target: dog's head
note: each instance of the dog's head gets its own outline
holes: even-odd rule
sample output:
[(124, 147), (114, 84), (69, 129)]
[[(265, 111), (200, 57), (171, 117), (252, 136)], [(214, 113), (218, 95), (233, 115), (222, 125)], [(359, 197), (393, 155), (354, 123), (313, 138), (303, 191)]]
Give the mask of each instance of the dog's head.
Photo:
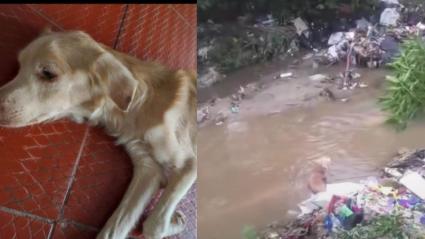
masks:
[(47, 30), (20, 52), (18, 57), (20, 68), (16, 77), (0, 89), (0, 125), (8, 127), (19, 127), (77, 114), (83, 117), (88, 117), (97, 109), (107, 103), (124, 112), (128, 110), (134, 97), (138, 83), (128, 68), (107, 49), (99, 44), (86, 34), (80, 31), (64, 32), (52, 32)]
[(318, 166), (322, 167), (326, 170), (330, 168), (329, 167), (331, 163), (331, 158), (326, 156), (323, 156), (317, 159), (313, 160), (314, 161), (312, 162)]

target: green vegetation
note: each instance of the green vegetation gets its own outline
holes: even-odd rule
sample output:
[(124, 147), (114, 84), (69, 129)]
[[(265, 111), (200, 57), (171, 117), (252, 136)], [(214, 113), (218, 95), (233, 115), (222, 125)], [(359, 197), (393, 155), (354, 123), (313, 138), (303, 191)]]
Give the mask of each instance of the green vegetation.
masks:
[(412, 119), (422, 112), (425, 106), (425, 42), (419, 39), (415, 39), (413, 40), (408, 40), (402, 44), (401, 52), (400, 56), (396, 58), (392, 64), (390, 64), (393, 70), (393, 75), (387, 77), (388, 81), (388, 85), (386, 89), (386, 94), (379, 100), (384, 110), (390, 113), (390, 116), (387, 122), (394, 124), (400, 129), (405, 129), (408, 120)]
[(242, 235), (244, 239), (256, 239), (258, 238), (256, 230), (251, 226), (244, 226), (244, 228), (242, 230)]
[[(204, 30), (198, 32), (198, 46), (213, 46), (208, 52), (208, 60), (198, 56), (198, 63), (201, 71), (213, 65), (220, 73), (228, 73), (249, 65), (266, 62), (286, 53), (296, 36), (291, 22), (294, 18), (301, 17), (308, 22), (314, 22), (315, 29), (323, 29), (323, 33), (313, 34), (311, 41), (318, 43), (327, 37), (328, 33), (339, 27), (362, 17), (370, 16), (375, 12), (378, 0), (250, 0), (236, 0), (232, 1), (222, 0), (199, 0), (198, 5), (199, 28)], [(263, 17), (271, 13), (277, 25), (287, 30), (282, 30), (275, 26), (266, 29), (253, 27), (258, 17)], [(207, 23), (209, 19), (216, 24)]]
[(289, 40), (284, 35), (279, 32), (265, 32), (260, 35), (262, 36), (242, 37), (222, 37), (219, 45), (218, 43), (216, 47), (210, 54), (210, 60), (216, 63), (220, 72), (229, 72), (242, 67), (245, 66), (266, 61), (285, 52), (289, 45)]
[[(236, 17), (249, 14), (256, 16), (260, 14), (267, 14), (272, 13), (273, 17), (279, 20), (280, 24), (286, 24), (292, 18), (300, 16), (303, 17), (317, 17), (321, 19), (325, 17), (329, 17), (329, 20), (334, 19), (336, 12), (341, 10), (345, 12), (348, 8), (350, 12), (362, 13), (367, 17), (370, 12), (374, 10), (377, 5), (378, 0), (284, 0), (286, 1), (278, 0), (236, 0), (232, 1), (222, 0), (199, 0), (198, 3), (200, 20), (205, 21), (208, 19), (212, 19), (215, 21), (236, 19)], [(334, 13), (329, 16), (327, 15), (323, 15), (323, 13)]]
[(378, 239), (382, 238), (401, 239), (407, 239), (409, 238), (403, 230), (403, 219), (398, 215), (385, 215), (374, 218), (366, 223), (368, 225), (360, 225), (356, 227), (349, 231), (342, 231), (338, 233), (337, 238), (342, 239)]

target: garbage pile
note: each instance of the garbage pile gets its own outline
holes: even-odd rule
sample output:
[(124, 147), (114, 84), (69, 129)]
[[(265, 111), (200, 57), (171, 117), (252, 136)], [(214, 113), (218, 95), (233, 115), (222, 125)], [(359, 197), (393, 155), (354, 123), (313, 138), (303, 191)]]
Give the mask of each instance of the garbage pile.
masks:
[[(230, 113), (233, 114), (238, 114), (240, 110), (239, 108), (242, 101), (245, 99), (252, 97), (253, 94), (259, 90), (259, 86), (255, 83), (250, 83), (244, 87), (240, 86), (236, 93), (231, 95), (229, 104), (228, 111), (224, 112), (220, 111), (212, 114), (214, 118), (213, 119), (214, 123), (218, 126), (223, 124), (228, 118)], [(220, 99), (214, 98), (207, 103), (199, 107), (197, 111), (197, 124), (201, 124), (206, 121), (211, 119), (211, 108), (215, 106)]]
[(267, 239), (341, 239), (348, 238), (352, 239), (393, 238), (425, 239), (425, 149), (420, 150), (400, 152), (396, 158), (383, 169), (381, 177), (371, 177), (359, 183), (339, 183), (327, 185), (327, 190), (318, 194), (299, 204), (301, 212), (295, 221), (285, 225), (275, 225), (271, 226), (261, 234), (260, 238)]
[[(347, 62), (348, 67), (355, 66), (359, 66), (373, 68), (379, 67), (391, 61), (391, 59), (399, 53), (400, 42), (409, 37), (425, 37), (425, 24), (421, 21), (425, 16), (420, 16), (412, 17), (412, 13), (415, 9), (408, 9), (396, 0), (380, 0), (384, 7), (380, 15), (379, 22), (373, 23), (364, 18), (359, 19), (355, 22), (355, 26), (346, 32), (341, 31), (332, 33), (327, 42), (328, 48), (320, 50), (312, 48), (316, 53), (314, 59), (316, 63), (324, 65), (330, 65), (339, 62)], [(308, 24), (304, 22), (302, 18), (296, 18), (293, 22), (300, 39), (308, 40), (312, 34)]]

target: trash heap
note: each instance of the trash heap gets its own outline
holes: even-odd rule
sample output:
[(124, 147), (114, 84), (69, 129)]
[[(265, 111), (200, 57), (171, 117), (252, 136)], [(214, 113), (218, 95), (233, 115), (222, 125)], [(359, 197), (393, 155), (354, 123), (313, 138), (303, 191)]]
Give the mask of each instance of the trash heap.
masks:
[[(365, 18), (362, 18), (355, 21), (355, 26), (346, 32), (341, 31), (332, 33), (327, 41), (329, 47), (321, 50), (312, 48), (316, 52), (314, 60), (317, 64), (328, 65), (340, 62), (347, 62), (348, 67), (357, 66), (376, 68), (391, 61), (392, 58), (398, 54), (401, 41), (410, 37), (424, 37), (425, 29), (425, 24), (421, 21), (425, 16), (417, 16), (415, 20), (410, 17), (415, 9), (409, 9), (395, 0), (380, 0), (384, 7), (380, 15), (379, 22), (374, 24)], [(308, 42), (309, 36), (313, 35), (308, 25), (301, 18), (297, 18), (293, 22), (301, 39)]]
[(260, 238), (265, 239), (349, 239), (370, 239), (375, 238), (386, 239), (402, 238), (413, 239), (425, 239), (425, 149), (420, 150), (400, 152), (394, 160), (383, 169), (381, 177), (371, 177), (359, 183), (343, 183), (329, 184), (326, 191), (315, 195), (298, 205), (301, 211), (297, 219), (287, 225), (272, 225), (261, 234)]

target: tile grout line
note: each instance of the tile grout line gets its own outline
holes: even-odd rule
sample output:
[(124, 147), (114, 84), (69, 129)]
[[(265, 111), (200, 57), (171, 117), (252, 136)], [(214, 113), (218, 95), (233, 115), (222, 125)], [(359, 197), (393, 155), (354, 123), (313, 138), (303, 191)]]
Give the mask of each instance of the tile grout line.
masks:
[(88, 126), (87, 126), (79, 151), (77, 155), (75, 163), (69, 180), (65, 194), (64, 200), (63, 200), (59, 217), (59, 219), (62, 219), (64, 211), (64, 208), (68, 200), (71, 189), (75, 181), (75, 177), (77, 172), (80, 160), (83, 153), (88, 136), (90, 127)]
[(35, 220), (41, 221), (45, 223), (52, 224), (54, 223), (54, 220), (44, 217), (30, 213), (23, 211), (18, 210), (2, 206), (0, 206), (0, 211), (17, 216), (19, 216), (29, 218)]
[(97, 231), (95, 232), (99, 231), (99, 229), (93, 226), (84, 224), (70, 219), (64, 219), (62, 222), (69, 224), (71, 224), (79, 228), (83, 229), (87, 231)]
[(44, 19), (45, 20), (49, 22), (51, 24), (58, 28), (62, 31), (65, 29), (59, 25), (54, 21), (52, 20), (47, 16), (43, 14), (43, 13), (29, 5), (30, 4), (25, 4), (25, 6), (31, 10), (33, 12)]
[(129, 7), (129, 4), (126, 4), (123, 15), (121, 19), (120, 25), (118, 31), (115, 41), (113, 45), (113, 49), (116, 49), (118, 45), (124, 26), (127, 16)]
[[(53, 229), (56, 222), (55, 220), (30, 213), (23, 211), (18, 210), (11, 208), (0, 206), (0, 212), (4, 212), (15, 216), (23, 217), (49, 224), (51, 225), (47, 239), (48, 237), (49, 239), (52, 233), (53, 233)], [(72, 220), (66, 219), (62, 221), (62, 222), (73, 225), (80, 228), (91, 231), (98, 231), (98, 228)]]
[(187, 26), (187, 27), (191, 27), (191, 25), (188, 20), (171, 5), (169, 5), (169, 9), (170, 8), (184, 21)]
[(51, 239), (53, 236), (55, 228), (58, 222), (59, 222), (63, 219), (65, 206), (69, 198), (72, 187), (75, 181), (75, 177), (78, 169), (79, 163), (83, 153), (87, 139), (89, 134), (90, 126), (86, 126), (86, 128), (81, 145), (80, 146), (71, 174), (70, 178), (68, 182), (67, 189), (66, 189), (64, 198), (60, 209), (59, 216), (53, 223), (53, 228), (49, 234), (47, 238), (47, 239)]
[(53, 233), (55, 228), (56, 222), (54, 222), (51, 226), (48, 234), (47, 237), (49, 239), (53, 237)]

